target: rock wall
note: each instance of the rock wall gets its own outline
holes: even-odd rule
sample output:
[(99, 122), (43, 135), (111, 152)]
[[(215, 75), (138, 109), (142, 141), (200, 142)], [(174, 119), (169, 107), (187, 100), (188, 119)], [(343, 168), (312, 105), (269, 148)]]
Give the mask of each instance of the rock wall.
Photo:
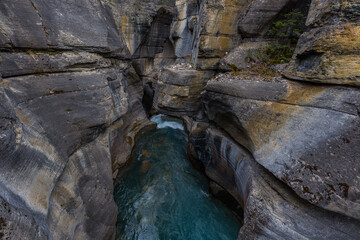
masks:
[(189, 0), (89, 0), (49, 1), (33, 0), (24, 1), (3, 0), (0, 9), (0, 238), (28, 239), (111, 239), (114, 235), (117, 209), (112, 196), (112, 180), (127, 160), (139, 131), (150, 124), (143, 109), (143, 103), (151, 108), (150, 112), (193, 117), (189, 126), (190, 141), (189, 152), (193, 158), (203, 165), (207, 175), (221, 188), (227, 190), (244, 210), (244, 225), (239, 232), (239, 239), (356, 239), (360, 235), (359, 132), (359, 119), (360, 105), (358, 62), (359, 43), (358, 39), (359, 5), (357, 1), (342, 1), (312, 0), (307, 22), (308, 30), (301, 36), (294, 57), (281, 77), (262, 80), (256, 79), (243, 79), (230, 74), (221, 74), (208, 81), (219, 71), (230, 71), (234, 62), (243, 62), (236, 67), (245, 68), (244, 56), (249, 49), (258, 48), (271, 24), (278, 16), (294, 7), (306, 8), (307, 1), (284, 0), (278, 1), (242, 0), (201, 1)]
[[(112, 177), (116, 167), (124, 163), (130, 153), (134, 136), (148, 121), (141, 106), (142, 94), (142, 84), (137, 76), (133, 77), (129, 73), (131, 54), (121, 33), (117, 28), (111, 4), (104, 1), (37, 1), (2, 1), (0, 8), (0, 70), (1, 74), (0, 85), (0, 159), (1, 163), (0, 191), (1, 203), (0, 214), (2, 221), (0, 230), (1, 238), (22, 239), (110, 239), (114, 234), (117, 208), (112, 197), (113, 186)], [(122, 156), (116, 147), (122, 143), (116, 137), (120, 135), (129, 142), (121, 150)]]
[[(356, 32), (358, 3), (353, 1), (312, 1), (307, 22), (309, 29), (300, 38), (293, 59), (284, 71), (283, 77), (259, 78), (243, 78), (230, 73), (219, 74), (207, 83), (202, 94), (203, 112), (195, 117), (197, 121), (189, 128), (191, 143), (189, 147), (192, 158), (197, 159), (203, 164), (206, 174), (223, 188), (228, 190), (244, 209), (244, 225), (239, 232), (239, 239), (356, 239), (359, 231), (360, 187), (359, 179), (360, 155), (358, 148), (360, 141), (358, 129), (359, 125), (360, 94), (357, 82), (357, 60), (358, 54)], [(244, 43), (222, 59), (221, 69), (230, 71), (232, 62), (243, 63), (247, 49), (255, 48), (260, 43)], [(257, 24), (248, 19), (241, 21), (239, 25), (241, 31), (247, 31), (248, 24)], [(258, 30), (253, 32), (258, 36), (264, 33), (260, 29), (267, 25), (259, 21)], [(251, 17), (257, 3), (253, 1), (247, 15)], [(249, 27), (247, 38), (253, 36), (250, 31), (257, 28)], [(239, 68), (247, 68), (240, 64)]]
[(357, 1), (322, 1), (314, 0), (312, 4), (306, 24), (312, 29), (302, 35), (291, 63), (284, 74), (287, 78), (291, 79), (321, 83), (338, 84), (343, 84), (355, 86), (360, 86), (359, 74), (359, 36), (360, 32), (359, 21), (359, 9), (360, 3)]
[(217, 127), (208, 124), (196, 122), (192, 122), (188, 128), (191, 132), (190, 139), (189, 151), (193, 158), (199, 159), (204, 166), (206, 174), (213, 180), (217, 182), (220, 186), (228, 190), (238, 201), (244, 210), (245, 218), (245, 223), (239, 233), (238, 239), (350, 239), (357, 239), (360, 232), (359, 222), (355, 220), (342, 215), (324, 211), (310, 204), (300, 200), (292, 191), (285, 187), (267, 171), (254, 160), (251, 153), (235, 141), (227, 134), (217, 129)]

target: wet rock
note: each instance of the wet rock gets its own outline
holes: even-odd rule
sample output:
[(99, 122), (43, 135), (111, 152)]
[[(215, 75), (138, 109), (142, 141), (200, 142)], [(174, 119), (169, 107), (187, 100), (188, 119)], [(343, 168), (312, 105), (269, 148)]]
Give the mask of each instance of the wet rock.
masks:
[(148, 171), (151, 167), (151, 163), (149, 161), (146, 161), (142, 162), (140, 170), (141, 173), (144, 174), (148, 172)]
[[(0, 8), (1, 29), (0, 43), (1, 51), (0, 72), (2, 76), (0, 83), (0, 151), (1, 158), (0, 196), (9, 206), (28, 218), (24, 220), (0, 212), (0, 217), (10, 224), (18, 224), (19, 228), (13, 226), (4, 236), (19, 236), (15, 239), (40, 238), (47, 237), (53, 239), (109, 239), (113, 236), (116, 219), (116, 206), (112, 197), (112, 176), (121, 163), (125, 162), (133, 145), (124, 146), (121, 156), (116, 148), (119, 136), (123, 136), (124, 141), (133, 137), (142, 126), (146, 125), (146, 116), (141, 106), (142, 92), (142, 84), (138, 77), (135, 81), (128, 73), (130, 54), (121, 35), (118, 31), (111, 12), (106, 4), (94, 0), (90, 1), (43, 2), (35, 1), (23, 3), (16, 1), (5, 1)], [(128, 127), (130, 123), (138, 121), (136, 128)]]
[[(110, 126), (110, 146), (112, 167), (113, 171), (120, 169), (129, 159), (133, 147), (134, 147), (137, 135), (141, 131), (145, 128), (151, 128), (155, 127), (155, 124), (149, 121), (142, 105), (143, 91), (141, 78), (138, 76), (133, 68), (130, 68), (126, 76), (127, 88), (127, 92), (128, 110), (125, 115), (124, 115)], [(114, 177), (116, 179), (116, 173)]]

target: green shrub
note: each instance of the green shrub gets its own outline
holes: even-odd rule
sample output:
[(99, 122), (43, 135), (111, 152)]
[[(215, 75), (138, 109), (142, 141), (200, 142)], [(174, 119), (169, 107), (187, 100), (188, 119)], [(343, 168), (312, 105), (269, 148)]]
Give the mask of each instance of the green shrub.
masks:
[[(305, 21), (305, 16), (297, 9), (285, 15), (282, 19), (273, 23), (272, 27), (268, 30), (267, 36), (272, 40), (269, 45), (265, 47), (261, 47), (258, 51), (255, 51), (251, 54), (255, 57), (268, 65), (283, 63), (289, 62), (293, 54), (299, 37), (303, 31), (302, 29), (304, 25)], [(251, 59), (251, 57), (248, 58)]]

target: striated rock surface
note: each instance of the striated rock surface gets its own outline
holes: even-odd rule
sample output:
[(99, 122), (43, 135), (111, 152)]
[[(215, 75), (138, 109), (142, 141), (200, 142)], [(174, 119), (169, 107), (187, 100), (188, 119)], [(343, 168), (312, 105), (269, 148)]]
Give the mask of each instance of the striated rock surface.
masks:
[(218, 66), (221, 57), (222, 57), (240, 42), (240, 35), (237, 29), (237, 22), (240, 17), (241, 12), (247, 8), (248, 1), (240, 0), (233, 0), (229, 1), (204, 1), (200, 18), (200, 25), (201, 31), (199, 32), (198, 55), (197, 54), (198, 59), (194, 62), (199, 69), (204, 70), (216, 70)]
[(219, 67), (221, 70), (228, 71), (234, 71), (240, 69), (246, 69), (251, 67), (251, 64), (248, 62), (254, 62), (258, 61), (257, 57), (256, 56), (256, 52), (265, 47), (269, 44), (265, 41), (260, 41), (262, 42), (249, 42), (241, 43), (238, 47), (234, 49), (227, 55), (226, 55), (221, 59)]
[[(121, 34), (117, 29), (108, 4), (95, 1), (68, 1), (64, 2), (52, 1), (4, 1), (0, 8), (0, 57), (0, 75), (0, 161), (2, 166), (0, 170), (0, 197), (5, 200), (1, 202), (0, 217), (4, 223), (0, 231), (0, 237), (15, 239), (110, 239), (114, 234), (117, 208), (112, 197), (113, 185), (112, 181), (113, 167), (125, 162), (132, 146), (122, 149), (123, 154), (119, 157), (115, 148), (118, 135), (133, 137), (148, 122), (141, 106), (142, 92), (142, 82), (128, 74), (130, 53)], [(136, 119), (138, 123), (137, 129), (128, 130)]]
[(239, 22), (238, 26), (239, 30), (243, 37), (257, 37), (261, 35), (264, 35), (270, 26), (272, 22), (277, 16), (285, 8), (296, 4), (297, 0), (281, 0), (277, 1), (267, 0), (256, 0), (254, 1), (250, 1), (250, 6), (246, 13), (242, 17)]
[(359, 202), (360, 186), (358, 177), (360, 153), (356, 147), (360, 141), (358, 132), (360, 120), (358, 115), (360, 99), (360, 92), (357, 88), (318, 86), (296, 83), (282, 79), (271, 82), (267, 82), (239, 80), (233, 81), (224, 77), (208, 82), (204, 96), (205, 110), (209, 119), (219, 125), (237, 141), (248, 149), (254, 156), (255, 160), (292, 188), (301, 197), (318, 206), (359, 219)]
[(190, 153), (192, 157), (198, 159), (203, 165), (208, 176), (222, 187), (226, 189), (236, 198), (243, 208), (245, 215), (244, 224), (239, 233), (238, 239), (353, 239), (357, 239), (360, 232), (359, 221), (353, 219), (342, 215), (325, 211), (301, 200), (289, 189), (272, 176), (268, 171), (255, 162), (250, 153), (244, 148), (240, 146), (228, 135), (205, 123), (201, 123), (193, 122), (190, 127)]
[(162, 113), (179, 116), (193, 116), (199, 112), (202, 106), (200, 94), (206, 84), (207, 80), (213, 76), (213, 72), (209, 71), (198, 71), (191, 68), (191, 66), (183, 66), (185, 67), (179, 66), (175, 66), (171, 68), (164, 68), (159, 75), (155, 90), (153, 104), (153, 110)]
[(25, 1), (3, 0), (0, 8), (0, 238), (21, 239), (113, 239), (117, 208), (112, 197), (113, 181), (121, 167), (126, 163), (139, 131), (150, 124), (143, 109), (143, 103), (155, 113), (192, 117), (198, 121), (189, 125), (190, 141), (189, 152), (193, 159), (200, 161), (209, 177), (215, 182), (214, 188), (227, 190), (244, 210), (244, 225), (239, 232), (239, 239), (357, 239), (360, 234), (359, 133), (360, 125), (359, 58), (359, 3), (355, 0), (339, 1), (313, 0), (307, 20), (308, 30), (301, 37), (292, 61), (280, 77), (263, 80), (220, 75), (210, 81), (216, 72), (247, 68), (246, 54), (258, 48), (265, 33), (275, 18), (295, 6), (302, 6), (309, 1), (228, 0), (224, 1), (165, 0), (111, 0)]
[(1, 15), (0, 48), (7, 48), (53, 49), (60, 49), (64, 50), (71, 49), (80, 49), (107, 54), (119, 57), (128, 57), (129, 53), (122, 38), (120, 37), (118, 32), (113, 27), (113, 19), (99, 0), (90, 0), (70, 1), (60, 2), (55, 0), (45, 1), (26, 1), (22, 2), (18, 1), (4, 0), (1, 5)]
[(29, 240), (38, 239), (43, 240), (47, 239), (45, 234), (43, 230), (38, 226), (32, 217), (30, 213), (22, 211), (14, 207), (1, 198), (0, 201), (0, 239), (20, 239)]
[(198, 41), (198, 28), (202, 5), (196, 0), (178, 0), (175, 5), (177, 16), (173, 21), (171, 29), (171, 38), (174, 43), (175, 53), (178, 58), (191, 58), (192, 55), (196, 56), (196, 45)]
[(358, 1), (322, 1), (314, 0), (312, 3), (307, 21), (307, 24), (313, 28), (302, 35), (299, 40), (293, 59), (284, 74), (288, 78), (292, 79), (322, 83), (339, 84), (344, 84), (356, 86), (360, 86), (359, 59), (359, 40), (360, 29), (359, 22), (360, 6)]

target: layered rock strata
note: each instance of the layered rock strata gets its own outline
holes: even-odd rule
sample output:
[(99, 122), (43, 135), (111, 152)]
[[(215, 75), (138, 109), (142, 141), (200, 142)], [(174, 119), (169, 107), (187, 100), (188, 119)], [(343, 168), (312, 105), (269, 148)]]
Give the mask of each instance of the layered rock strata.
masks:
[[(123, 38), (118, 31), (108, 4), (97, 1), (68, 1), (64, 2), (52, 1), (43, 2), (39, 1), (3, 1), (0, 8), (1, 27), (0, 32), (0, 69), (2, 77), (0, 81), (0, 148), (1, 162), (0, 195), (2, 199), (0, 211), (1, 220), (1, 237), (17, 239), (110, 239), (114, 234), (117, 208), (113, 199), (112, 166), (117, 166), (125, 162), (133, 145), (130, 141), (141, 127), (149, 123), (141, 106), (142, 92), (142, 84), (137, 77), (129, 77), (128, 72), (131, 56)], [(118, 156), (119, 150), (115, 149), (118, 134), (128, 140), (128, 147), (121, 148), (122, 156)], [(133, 122), (137, 122), (138, 126), (134, 129)]]
[(354, 219), (338, 214), (326, 211), (300, 200), (295, 194), (281, 183), (254, 160), (251, 153), (246, 149), (233, 140), (231, 136), (206, 123), (193, 122), (189, 127), (190, 133), (190, 154), (204, 165), (205, 171), (208, 176), (222, 187), (228, 190), (238, 201), (244, 209), (245, 219), (245, 223), (239, 232), (238, 239), (350, 239), (356, 239), (360, 233), (359, 222)]
[(18, 239), (110, 239), (115, 235), (116, 209), (112, 195), (112, 179), (116, 177), (118, 169), (125, 164), (135, 142), (136, 133), (149, 124), (142, 105), (143, 98), (153, 113), (164, 113), (177, 116), (189, 116), (196, 120), (189, 127), (190, 141), (189, 154), (203, 165), (208, 176), (222, 189), (226, 189), (238, 202), (244, 210), (244, 225), (239, 232), (239, 239), (356, 239), (360, 234), (359, 139), (358, 38), (359, 4), (355, 1), (341, 1), (313, 0), (307, 21), (309, 30), (302, 35), (292, 61), (284, 73), (284, 77), (258, 81), (224, 74), (208, 81), (219, 70), (246, 69), (245, 56), (249, 50), (257, 49), (273, 20), (293, 6), (302, 6), (309, 1), (285, 1), (231, 0), (227, 1), (161, 0), (152, 1), (128, 0), (13, 1), (3, 0), (0, 7), (0, 174), (0, 237)]
[(312, 3), (306, 24), (311, 27), (311, 30), (302, 35), (292, 60), (285, 73), (285, 76), (290, 79), (321, 83), (342, 84), (360, 86), (359, 59), (359, 36), (360, 32), (359, 21), (359, 9), (360, 3), (357, 1), (321, 1), (315, 0)]
[[(331, 211), (335, 211), (354, 218), (359, 219), (359, 201), (358, 158), (360, 153), (357, 147), (359, 140), (359, 109), (360, 97), (359, 90), (355, 88), (323, 86), (316, 86), (279, 79), (272, 82), (265, 82), (246, 80), (234, 80), (220, 77), (208, 83), (203, 99), (207, 116), (210, 120), (222, 128), (239, 143), (247, 148), (253, 155), (255, 160), (290, 187), (300, 196), (313, 204), (320, 206)], [(342, 168), (338, 167), (341, 162)]]
[(200, 111), (202, 106), (200, 94), (205, 86), (208, 79), (213, 76), (213, 71), (199, 71), (192, 69), (191, 65), (186, 65), (183, 67), (180, 65), (170, 68), (163, 68), (160, 73), (156, 84), (153, 102), (154, 111), (167, 114), (179, 116), (195, 116)]

